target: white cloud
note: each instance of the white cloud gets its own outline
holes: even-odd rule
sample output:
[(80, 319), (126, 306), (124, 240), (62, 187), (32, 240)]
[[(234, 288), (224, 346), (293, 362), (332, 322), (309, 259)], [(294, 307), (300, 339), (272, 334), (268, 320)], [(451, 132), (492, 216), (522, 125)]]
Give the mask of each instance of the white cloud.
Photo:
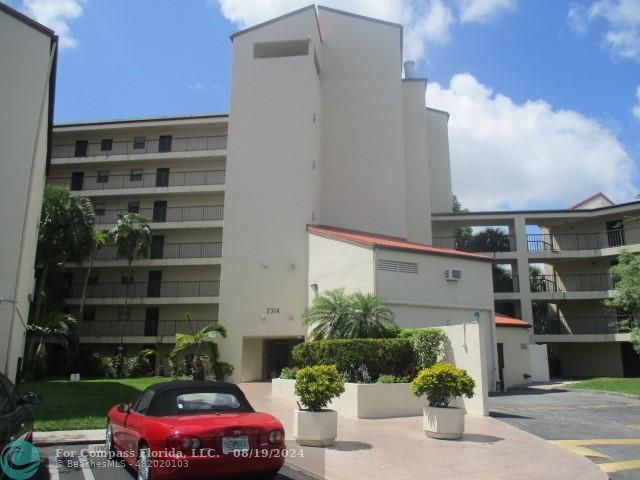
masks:
[(77, 40), (72, 34), (69, 25), (69, 21), (76, 19), (82, 15), (84, 6), (86, 0), (23, 0), (23, 9), (27, 15), (33, 18), (40, 23), (52, 29), (60, 38), (60, 48), (73, 48), (77, 46)]
[(636, 90), (636, 103), (633, 108), (632, 111), (633, 115), (639, 120), (640, 120), (640, 85), (639, 85)]
[(510, 10), (515, 8), (516, 4), (516, 0), (460, 0), (460, 19), (461, 23), (470, 23), (475, 22), (482, 23), (492, 19), (495, 15), (504, 10)]
[(579, 32), (584, 32), (590, 23), (599, 20), (605, 21), (606, 29), (603, 40), (605, 45), (613, 54), (622, 58), (640, 62), (640, 0), (597, 0), (587, 8), (578, 4), (571, 4), (569, 11), (569, 23)]
[(634, 163), (614, 133), (596, 120), (574, 111), (554, 109), (552, 105), (542, 100), (528, 101), (522, 104), (515, 103), (508, 97), (496, 93), (467, 73), (454, 75), (448, 88), (433, 82), (427, 89), (427, 105), (451, 112), (449, 126), (453, 187), (464, 206), (473, 210), (488, 209), (544, 207), (565, 207), (600, 190), (616, 201), (631, 200), (637, 191), (631, 181), (634, 171)]
[[(445, 44), (451, 39), (451, 30), (456, 23), (482, 23), (494, 17), (498, 12), (515, 7), (516, 0), (425, 0), (421, 1), (411, 0), (325, 0), (319, 3), (325, 6), (340, 9), (367, 16), (402, 24), (405, 26), (404, 33), (405, 58), (419, 60), (425, 55), (425, 44)], [(309, 5), (309, 0), (215, 0), (210, 2), (217, 4), (225, 17), (242, 28), (256, 24)]]

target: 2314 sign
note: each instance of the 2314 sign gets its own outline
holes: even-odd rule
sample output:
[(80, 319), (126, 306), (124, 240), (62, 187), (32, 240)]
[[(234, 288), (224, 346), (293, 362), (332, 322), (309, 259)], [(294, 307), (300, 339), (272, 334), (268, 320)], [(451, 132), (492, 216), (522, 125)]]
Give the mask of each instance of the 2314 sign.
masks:
[(266, 313), (269, 314), (279, 314), (280, 312), (280, 311), (279, 307), (267, 307), (266, 309)]

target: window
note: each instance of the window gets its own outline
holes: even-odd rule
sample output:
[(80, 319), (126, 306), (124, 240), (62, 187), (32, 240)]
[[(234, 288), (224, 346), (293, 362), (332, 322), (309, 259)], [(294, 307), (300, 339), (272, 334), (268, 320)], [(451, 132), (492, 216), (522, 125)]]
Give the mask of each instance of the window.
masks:
[(105, 204), (94, 204), (94, 212), (97, 217), (104, 216), (106, 212), (106, 208)]
[(380, 259), (378, 262), (378, 270), (403, 273), (407, 273), (418, 274), (418, 264), (416, 263), (397, 261)]
[(138, 201), (130, 201), (132, 202), (128, 202), (127, 211), (129, 213), (139, 213), (140, 211), (140, 205)]
[(134, 276), (127, 271), (121, 273), (121, 284), (125, 285), (128, 284), (132, 284), (134, 280)]
[(254, 43), (254, 58), (271, 58), (308, 55), (309, 51), (309, 39), (304, 39), (300, 40), (280, 41)]
[(144, 149), (146, 145), (146, 137), (134, 137), (133, 148), (136, 149)]
[(142, 180), (142, 174), (143, 170), (141, 169), (131, 169), (130, 174), (130, 181), (133, 182), (141, 182)]
[(129, 321), (131, 317), (131, 309), (130, 305), (125, 307), (123, 306), (118, 308), (118, 320), (119, 322), (124, 321)]
[(172, 140), (172, 136), (170, 135), (163, 135), (159, 137), (159, 152), (170, 152), (171, 150)]
[(85, 307), (82, 320), (84, 322), (93, 322), (95, 321), (96, 313), (96, 309), (94, 308), (89, 308)]
[(134, 411), (141, 414), (145, 413), (151, 403), (152, 400), (155, 393), (153, 390), (147, 390), (141, 395), (136, 403), (133, 408)]
[(178, 411), (224, 410), (232, 410), (240, 407), (240, 403), (234, 394), (229, 393), (207, 392), (199, 392), (195, 393), (185, 393), (177, 395), (176, 399)]
[(75, 142), (75, 147), (74, 156), (77, 157), (85, 157), (87, 156), (88, 146), (88, 141), (86, 140), (79, 140)]
[(98, 169), (96, 182), (99, 183), (107, 183), (109, 179), (109, 170), (99, 170)]
[(113, 139), (102, 139), (101, 142), (101, 151), (111, 151), (113, 147)]

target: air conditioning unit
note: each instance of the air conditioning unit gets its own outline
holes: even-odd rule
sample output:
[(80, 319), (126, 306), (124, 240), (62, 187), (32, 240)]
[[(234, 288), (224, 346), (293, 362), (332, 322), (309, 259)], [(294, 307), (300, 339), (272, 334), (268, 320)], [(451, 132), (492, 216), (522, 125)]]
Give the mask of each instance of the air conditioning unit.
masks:
[(462, 280), (462, 271), (458, 269), (446, 269), (445, 272), (445, 277), (446, 281), (458, 281)]

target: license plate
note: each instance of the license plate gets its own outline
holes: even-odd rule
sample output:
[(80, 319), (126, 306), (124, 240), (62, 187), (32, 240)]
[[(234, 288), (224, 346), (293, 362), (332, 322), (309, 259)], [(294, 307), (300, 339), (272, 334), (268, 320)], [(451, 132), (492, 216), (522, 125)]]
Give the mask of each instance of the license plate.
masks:
[(249, 441), (248, 436), (239, 436), (235, 437), (222, 437), (222, 449), (224, 454), (231, 453), (235, 451), (244, 451), (249, 450)]

